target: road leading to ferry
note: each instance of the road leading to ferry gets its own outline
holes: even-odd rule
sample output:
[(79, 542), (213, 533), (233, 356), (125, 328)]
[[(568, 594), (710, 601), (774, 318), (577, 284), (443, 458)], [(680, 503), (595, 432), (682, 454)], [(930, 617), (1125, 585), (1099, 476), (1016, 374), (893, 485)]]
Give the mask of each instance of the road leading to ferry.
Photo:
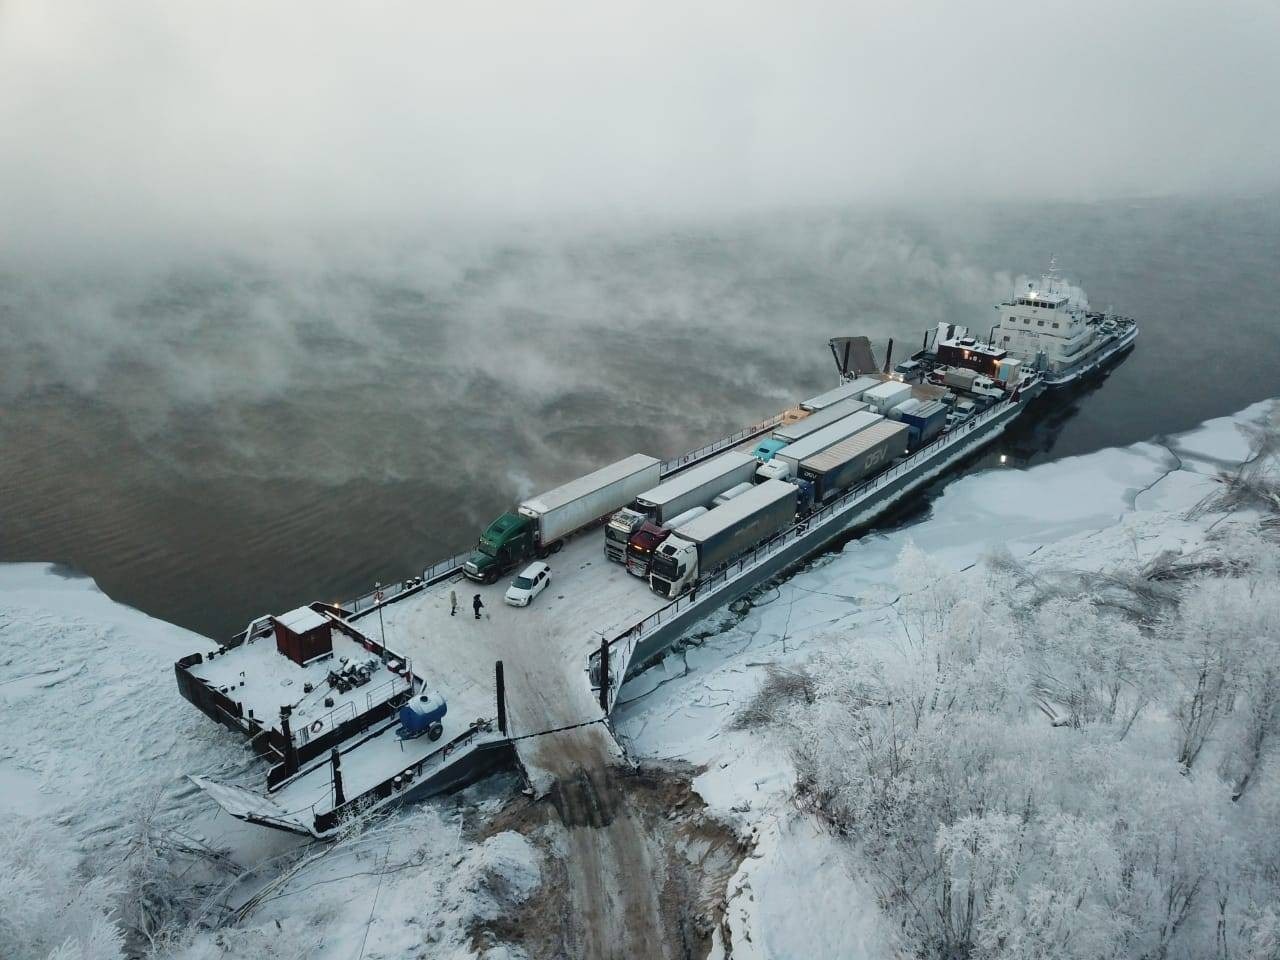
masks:
[[(547, 608), (503, 609), (474, 627), (506, 638), (505, 650), (519, 659), (507, 662), (509, 720), (518, 756), (537, 798), (553, 805), (564, 835), (568, 889), (563, 941), (572, 955), (597, 960), (630, 957), (676, 958), (687, 955), (681, 942), (686, 926), (665, 915), (661, 894), (670, 837), (660, 836), (628, 785), (631, 769), (590, 691), (580, 663), (559, 655), (563, 633)], [(654, 878), (655, 882), (633, 883), (636, 877)], [(619, 567), (604, 565), (605, 571), (621, 571)]]

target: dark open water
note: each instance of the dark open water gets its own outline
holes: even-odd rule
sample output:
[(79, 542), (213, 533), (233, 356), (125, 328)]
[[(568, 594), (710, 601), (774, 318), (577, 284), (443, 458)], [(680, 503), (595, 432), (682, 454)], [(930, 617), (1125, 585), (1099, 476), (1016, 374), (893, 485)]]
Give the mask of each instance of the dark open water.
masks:
[(633, 451), (668, 456), (727, 433), (835, 382), (826, 338), (851, 332), (898, 339), (898, 358), (918, 345), (922, 330), (946, 319), (985, 328), (1021, 273), (1037, 276), (1054, 253), (1064, 274), (1086, 287), (1094, 307), (1112, 306), (1143, 323), (1137, 350), (1098, 388), (1081, 393), (1051, 427), (1019, 431), (1004, 447), (1032, 463), (1181, 430), (1279, 392), (1277, 305), (1280, 300), (1280, 197), (1253, 199), (810, 213), (664, 228), (525, 229), (498, 236), (362, 232), (280, 244), (252, 243), (228, 254), (146, 259), (122, 268), (62, 267), (0, 271), (0, 561), (50, 560), (84, 570), (118, 600), (216, 637), (234, 633), (252, 616), (308, 600), (348, 598), (469, 545), (481, 524), (516, 498)]

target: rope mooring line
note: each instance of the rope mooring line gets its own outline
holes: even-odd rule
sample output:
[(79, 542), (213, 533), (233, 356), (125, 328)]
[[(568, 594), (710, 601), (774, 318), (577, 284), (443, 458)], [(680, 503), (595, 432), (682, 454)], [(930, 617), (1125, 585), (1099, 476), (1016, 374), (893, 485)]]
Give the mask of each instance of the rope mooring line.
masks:
[(522, 740), (567, 731), (605, 722), (607, 718), (602, 717), (596, 719), (580, 722), (559, 727), (513, 737), (509, 737), (508, 741), (513, 743)]

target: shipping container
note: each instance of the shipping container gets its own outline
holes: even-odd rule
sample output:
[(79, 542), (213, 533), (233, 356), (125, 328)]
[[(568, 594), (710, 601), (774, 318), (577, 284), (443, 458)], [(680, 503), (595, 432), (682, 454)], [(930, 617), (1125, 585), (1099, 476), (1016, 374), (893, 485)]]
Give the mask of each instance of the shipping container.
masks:
[(828, 500), (880, 470), (907, 451), (909, 429), (905, 424), (882, 420), (851, 437), (804, 461), (800, 468), (799, 476), (815, 484), (818, 500)]
[(862, 395), (862, 399), (869, 404), (878, 412), (883, 415), (896, 406), (911, 397), (911, 387), (907, 384), (895, 381), (887, 381), (867, 391)]
[(907, 426), (910, 432), (909, 448), (914, 450), (934, 439), (944, 428), (948, 411), (947, 406), (939, 401), (928, 401), (913, 399), (892, 410), (892, 417)]
[(1021, 376), (1021, 362), (1015, 359), (1007, 358), (1000, 361), (997, 372), (997, 379), (1001, 382), (1009, 384), (1016, 384)]
[(864, 392), (880, 383), (879, 379), (871, 377), (861, 377), (849, 383), (842, 384), (813, 398), (801, 402), (800, 407), (806, 411), (813, 412), (823, 410), (843, 400), (859, 398)]
[[(772, 434), (772, 438), (787, 443), (793, 443), (848, 416), (868, 409), (868, 403), (854, 399), (847, 399), (838, 402), (795, 422), (776, 428)], [(764, 460), (769, 458), (758, 458)]]
[(521, 503), (518, 508), (519, 514), (537, 523), (539, 542), (544, 545), (554, 542), (626, 505), (641, 492), (653, 487), (660, 478), (661, 462), (653, 457), (636, 454)]
[(636, 495), (633, 506), (659, 525), (695, 506), (708, 506), (714, 498), (728, 488), (751, 479), (758, 462), (754, 456), (737, 451), (730, 451), (719, 455), (704, 463), (686, 470), (666, 481)]

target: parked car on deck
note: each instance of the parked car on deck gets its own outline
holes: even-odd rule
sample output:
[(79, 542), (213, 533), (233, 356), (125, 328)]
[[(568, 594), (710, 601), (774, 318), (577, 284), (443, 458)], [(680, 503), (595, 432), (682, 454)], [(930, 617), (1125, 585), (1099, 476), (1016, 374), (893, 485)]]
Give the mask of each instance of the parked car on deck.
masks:
[(528, 565), (513, 581), (503, 597), (506, 603), (513, 606), (527, 606), (550, 583), (551, 571), (545, 562), (536, 562)]

